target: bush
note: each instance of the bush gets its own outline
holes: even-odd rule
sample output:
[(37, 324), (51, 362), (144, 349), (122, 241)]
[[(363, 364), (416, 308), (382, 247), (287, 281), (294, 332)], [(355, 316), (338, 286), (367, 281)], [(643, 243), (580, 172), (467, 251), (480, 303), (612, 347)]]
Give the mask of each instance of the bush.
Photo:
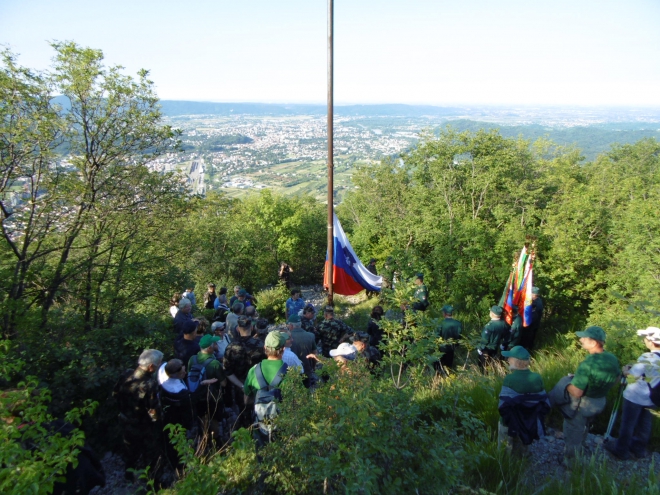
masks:
[(255, 294), (258, 306), (258, 310), (261, 317), (268, 319), (272, 323), (282, 323), (285, 321), (286, 301), (290, 296), (290, 292), (281, 281), (278, 285), (272, 288), (263, 290)]

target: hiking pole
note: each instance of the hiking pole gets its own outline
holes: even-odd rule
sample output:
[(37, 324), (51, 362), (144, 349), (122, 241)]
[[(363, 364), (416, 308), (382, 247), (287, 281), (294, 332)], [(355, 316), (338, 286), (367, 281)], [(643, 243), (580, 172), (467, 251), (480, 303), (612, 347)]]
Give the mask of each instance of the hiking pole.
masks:
[(611, 439), (611, 433), (617, 417), (619, 407), (620, 407), (623, 390), (625, 388), (626, 380), (625, 376), (622, 374), (620, 381), (619, 389), (610, 418), (608, 425), (607, 430), (603, 439), (607, 440)]

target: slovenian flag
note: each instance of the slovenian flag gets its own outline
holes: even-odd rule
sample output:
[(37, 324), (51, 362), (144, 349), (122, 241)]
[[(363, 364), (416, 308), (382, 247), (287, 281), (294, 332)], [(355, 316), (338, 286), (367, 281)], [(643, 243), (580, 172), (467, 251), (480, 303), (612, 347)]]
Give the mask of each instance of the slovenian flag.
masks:
[[(382, 284), (382, 276), (375, 275), (366, 268), (355, 254), (341, 225), (335, 213), (334, 216), (333, 226), (334, 234), (333, 284), (333, 292), (342, 295), (353, 295), (358, 293), (365, 289), (371, 291), (380, 291)], [(326, 261), (324, 273), (324, 286), (328, 288), (328, 260), (326, 255)]]

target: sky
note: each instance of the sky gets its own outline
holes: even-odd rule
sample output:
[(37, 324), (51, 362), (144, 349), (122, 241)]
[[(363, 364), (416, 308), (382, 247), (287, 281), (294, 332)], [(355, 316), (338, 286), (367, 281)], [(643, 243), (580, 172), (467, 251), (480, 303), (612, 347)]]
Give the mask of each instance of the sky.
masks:
[[(335, 104), (403, 103), (441, 105), (644, 106), (660, 106), (660, 0), (650, 0), (335, 0)], [(327, 91), (327, 0), (103, 0), (0, 0), (0, 42), (18, 54), (21, 65), (41, 70), (48, 69), (54, 53), (48, 41), (74, 41), (78, 44), (103, 50), (107, 65), (123, 65), (129, 74), (148, 68), (161, 99), (237, 102), (325, 103)]]

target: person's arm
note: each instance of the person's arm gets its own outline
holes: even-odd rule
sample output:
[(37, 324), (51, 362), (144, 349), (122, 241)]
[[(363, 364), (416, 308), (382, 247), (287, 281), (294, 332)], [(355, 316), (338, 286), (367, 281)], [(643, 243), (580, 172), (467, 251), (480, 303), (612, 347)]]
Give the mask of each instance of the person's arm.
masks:
[(572, 384), (569, 384), (566, 389), (571, 396), (578, 398), (582, 397), (584, 395), (584, 391), (578, 388)]
[(242, 389), (243, 389), (244, 385), (234, 374), (232, 374), (227, 377), (227, 378), (229, 381), (238, 387)]

